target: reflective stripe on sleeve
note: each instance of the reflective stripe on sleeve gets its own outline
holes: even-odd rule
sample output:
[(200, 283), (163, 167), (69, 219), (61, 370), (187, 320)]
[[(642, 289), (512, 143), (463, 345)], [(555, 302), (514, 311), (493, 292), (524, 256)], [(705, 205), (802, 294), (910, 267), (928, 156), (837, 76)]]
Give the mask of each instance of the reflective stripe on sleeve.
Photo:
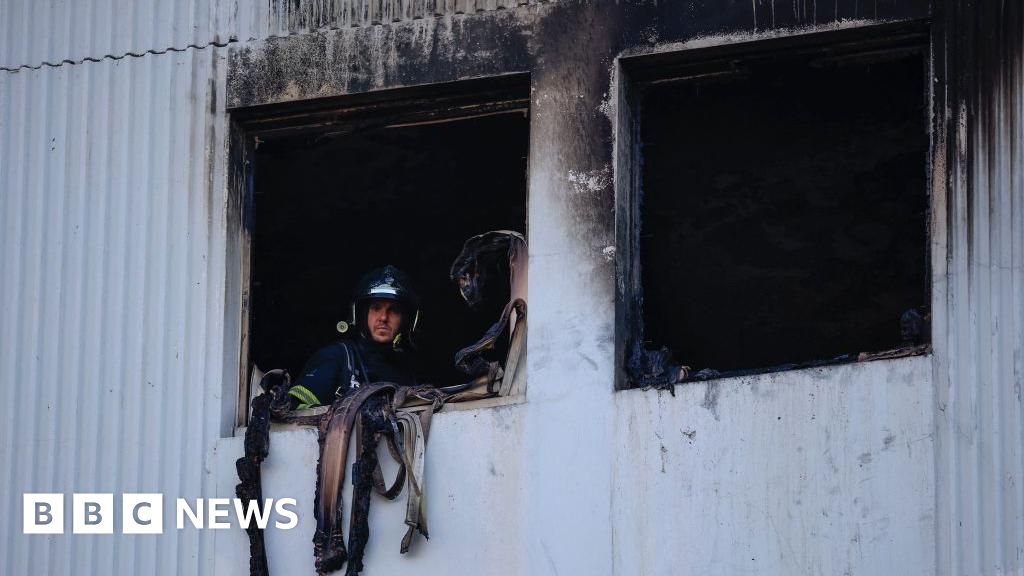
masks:
[(302, 404), (313, 405), (321, 404), (319, 400), (310, 390), (305, 387), (297, 384), (289, 389), (289, 393), (299, 399)]

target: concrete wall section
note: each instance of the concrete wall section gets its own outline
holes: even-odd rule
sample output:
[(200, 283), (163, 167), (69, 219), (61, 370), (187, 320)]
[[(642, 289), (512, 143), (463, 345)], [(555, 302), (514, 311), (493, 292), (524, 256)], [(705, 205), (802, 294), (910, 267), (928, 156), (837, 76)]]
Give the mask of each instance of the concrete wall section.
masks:
[(613, 519), (615, 574), (794, 574), (817, 575), (864, 574), (930, 574), (934, 572), (933, 457), (931, 363), (927, 357), (823, 368), (679, 386), (674, 397), (666, 392), (625, 391), (615, 396)]
[[(374, 494), (370, 509), (370, 537), (364, 560), (367, 574), (417, 575), (476, 574), (488, 576), (540, 573), (522, 565), (519, 554), (526, 533), (521, 515), (525, 474), (536, 473), (534, 458), (523, 450), (523, 406), (509, 406), (439, 414), (433, 419), (425, 472), (430, 540), (417, 534), (407, 555), (399, 555), (399, 544), (405, 532), (405, 496), (390, 502)], [(264, 462), (264, 497), (269, 498), (289, 497), (298, 499), (299, 526), (291, 530), (267, 530), (268, 559), (273, 576), (305, 576), (314, 573), (312, 538), (316, 527), (313, 509), (316, 464), (318, 457), (317, 431), (312, 428), (292, 428), (272, 432), (270, 457)], [(241, 576), (248, 574), (249, 543), (244, 531), (237, 528), (216, 531), (216, 575)], [(211, 459), (217, 497), (234, 497), (234, 488), (238, 481), (233, 463), (243, 450), (242, 437), (221, 439)], [(394, 478), (394, 464), (383, 445), (378, 449), (386, 479)], [(550, 510), (540, 522), (553, 521), (556, 510)], [(350, 502), (351, 484), (346, 481), (346, 503)]]

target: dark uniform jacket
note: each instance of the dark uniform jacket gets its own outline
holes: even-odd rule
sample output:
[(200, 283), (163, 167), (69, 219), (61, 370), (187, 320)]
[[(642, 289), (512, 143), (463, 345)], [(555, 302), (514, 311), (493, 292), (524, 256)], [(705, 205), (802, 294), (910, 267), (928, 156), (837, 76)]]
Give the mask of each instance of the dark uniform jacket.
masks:
[(289, 393), (299, 400), (299, 409), (319, 405), (331, 405), (337, 396), (344, 396), (361, 384), (377, 382), (389, 382), (404, 386), (416, 385), (415, 374), (409, 354), (386, 343), (382, 344), (374, 342), (360, 335), (333, 343), (318, 350), (308, 361), (301, 376), (290, 389)]

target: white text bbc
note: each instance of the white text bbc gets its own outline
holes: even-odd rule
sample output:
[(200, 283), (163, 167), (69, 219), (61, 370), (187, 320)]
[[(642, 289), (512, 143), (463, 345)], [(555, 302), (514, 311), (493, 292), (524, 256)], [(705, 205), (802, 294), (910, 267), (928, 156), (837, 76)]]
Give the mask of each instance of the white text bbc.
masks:
[[(287, 530), (297, 526), (298, 517), (295, 511), (296, 500), (292, 498), (266, 499), (263, 506), (236, 498), (222, 498), (196, 499), (193, 504), (183, 498), (176, 498), (175, 505), (177, 530), (184, 529), (187, 523), (196, 528), (228, 529), (233, 525), (228, 520), (233, 509), (237, 525), (245, 529), (253, 523), (261, 529), (266, 528), (275, 514), (274, 528)], [(114, 530), (114, 493), (74, 493), (72, 497), (72, 534), (112, 534)], [(61, 534), (65, 532), (64, 493), (25, 493), (23, 497), (23, 533), (28, 534)], [(126, 493), (121, 495), (121, 534), (163, 534), (163, 494), (148, 494)]]

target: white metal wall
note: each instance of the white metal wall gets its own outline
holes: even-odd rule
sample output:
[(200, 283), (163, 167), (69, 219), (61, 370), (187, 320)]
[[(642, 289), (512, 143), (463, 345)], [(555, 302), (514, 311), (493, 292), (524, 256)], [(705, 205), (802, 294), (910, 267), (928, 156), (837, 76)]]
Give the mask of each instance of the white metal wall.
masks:
[(1024, 56), (1024, 11), (1019, 2), (968, 4), (951, 3), (943, 15), (946, 53), (939, 55), (937, 72), (947, 80), (938, 86), (940, 101), (938, 142), (951, 152), (935, 169), (948, 179), (948, 187), (937, 190), (935, 206), (946, 225), (936, 228), (935, 316), (937, 449), (936, 454), (938, 568), (942, 574), (1019, 574), (1024, 568), (1024, 411), (1020, 389), (1024, 386)]
[(256, 10), (259, 1), (203, 0), (165, 1), (149, 0), (46, 0), (35, 2), (28, 0), (6, 0), (0, 3), (0, 67), (11, 68), (58, 65), (66, 61), (81, 62), (87, 59), (98, 60), (145, 54), (149, 51), (162, 53), (168, 50), (186, 50), (190, 45), (202, 47), (214, 43), (223, 44), (240, 34), (245, 38), (267, 28), (267, 22), (252, 20), (260, 16), (267, 17), (266, 9)]
[(0, 388), (5, 396), (0, 423), (0, 571), (7, 575), (44, 574), (191, 574), (203, 572), (207, 555), (198, 532), (173, 532), (160, 537), (25, 536), (21, 534), (21, 494), (27, 492), (64, 492), (68, 508), (71, 492), (162, 492), (170, 496), (200, 497), (207, 491), (203, 457), (221, 435), (224, 325), (224, 96), (213, 88), (224, 85), (224, 49), (209, 49), (0, 73)]
[(145, 0), (4, 0), (0, 5), (0, 69), (60, 65), (63, 61), (80, 62), (87, 59), (116, 59), (150, 52), (161, 53), (263, 38), (303, 31), (369, 25), (455, 14), (468, 14), (552, 1), (548, 0), (299, 0), (193, 0), (173, 1)]

